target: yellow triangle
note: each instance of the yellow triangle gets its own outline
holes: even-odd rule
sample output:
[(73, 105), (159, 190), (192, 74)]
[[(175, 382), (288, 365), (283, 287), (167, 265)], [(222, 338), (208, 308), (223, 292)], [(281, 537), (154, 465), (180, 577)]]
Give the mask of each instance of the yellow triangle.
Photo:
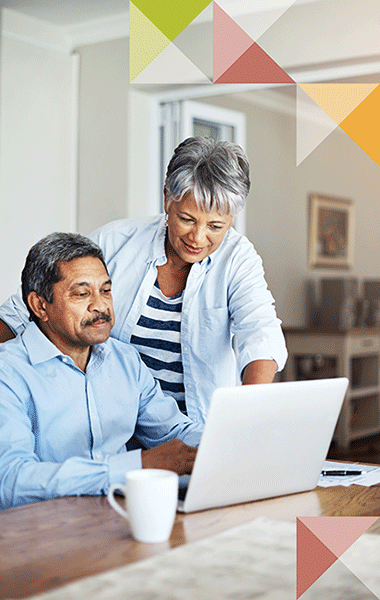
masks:
[(130, 82), (149, 64), (170, 44), (170, 40), (130, 1)]
[(355, 83), (351, 84), (339, 83), (337, 84), (298, 84), (331, 119), (339, 125), (375, 88), (379, 84), (359, 84)]

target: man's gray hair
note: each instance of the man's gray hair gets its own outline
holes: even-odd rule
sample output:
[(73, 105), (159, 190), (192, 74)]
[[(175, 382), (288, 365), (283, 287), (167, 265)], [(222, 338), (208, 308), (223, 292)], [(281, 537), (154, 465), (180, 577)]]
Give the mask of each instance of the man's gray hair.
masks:
[(234, 143), (225, 141), (217, 142), (209, 138), (195, 138), (186, 139), (176, 148), (167, 168), (165, 183), (168, 194), (169, 205), (172, 200), (179, 201), (189, 192), (193, 192), (198, 207), (207, 212), (215, 210), (220, 214), (229, 214), (234, 217), (243, 207), (250, 188), (249, 167), (248, 159), (240, 146)]
[(29, 311), (30, 315), (30, 320), (37, 322), (38, 319), (29, 306), (27, 299), (30, 292), (34, 291), (39, 296), (43, 298), (50, 303), (53, 301), (53, 285), (62, 279), (62, 275), (59, 266), (61, 262), (68, 262), (78, 258), (90, 256), (97, 258), (102, 262), (107, 272), (107, 268), (102, 251), (98, 245), (90, 239), (75, 233), (63, 233), (55, 232), (45, 237), (32, 246), (27, 256), (21, 277), (22, 291), (23, 300)]

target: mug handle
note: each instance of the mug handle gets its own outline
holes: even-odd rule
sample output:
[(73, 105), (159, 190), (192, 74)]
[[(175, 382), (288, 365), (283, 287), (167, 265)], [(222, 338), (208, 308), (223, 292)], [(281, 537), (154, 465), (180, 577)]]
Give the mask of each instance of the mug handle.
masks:
[(121, 491), (126, 498), (126, 486), (122, 484), (112, 484), (109, 489), (107, 494), (107, 498), (112, 508), (122, 516), (127, 519), (129, 518), (127, 511), (123, 509), (120, 505), (115, 499), (114, 494), (116, 490)]

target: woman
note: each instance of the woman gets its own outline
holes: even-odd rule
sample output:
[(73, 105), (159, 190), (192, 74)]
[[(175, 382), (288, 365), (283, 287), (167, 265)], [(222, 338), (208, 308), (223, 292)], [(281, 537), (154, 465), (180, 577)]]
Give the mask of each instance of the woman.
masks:
[[(164, 390), (175, 397), (181, 409), (196, 421), (204, 422), (213, 390), (218, 387), (236, 384), (236, 361), (242, 384), (272, 382), (276, 370), (282, 369), (286, 359), (285, 343), (273, 304), (273, 298), (267, 288), (260, 258), (249, 241), (231, 228), (236, 214), (243, 208), (250, 186), (248, 160), (240, 147), (235, 144), (202, 138), (189, 138), (178, 146), (168, 166), (165, 183), (165, 215), (136, 220), (125, 219), (105, 225), (89, 236), (102, 247), (111, 279), (116, 322), (111, 334), (120, 340), (134, 344), (145, 362)], [(0, 309), (0, 317), (16, 332), (21, 331), (20, 320), (21, 305), (18, 297), (12, 297)], [(235, 353), (232, 346), (233, 335), (235, 339)]]

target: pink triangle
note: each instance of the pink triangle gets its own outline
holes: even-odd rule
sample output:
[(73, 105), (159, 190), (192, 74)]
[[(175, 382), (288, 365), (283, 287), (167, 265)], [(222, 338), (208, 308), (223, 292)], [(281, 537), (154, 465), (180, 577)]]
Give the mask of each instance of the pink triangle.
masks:
[(380, 517), (300, 517), (296, 519), (299, 520), (317, 537), (321, 540), (326, 547), (338, 557), (340, 557), (370, 526)]
[(297, 518), (297, 599), (338, 559), (309, 529), (302, 523), (301, 519)]
[(228, 69), (251, 45), (253, 41), (241, 27), (221, 8), (213, 1), (213, 79), (214, 81)]
[(253, 42), (251, 46), (216, 80), (214, 76), (214, 83), (278, 83), (295, 84), (294, 80), (256, 43)]

